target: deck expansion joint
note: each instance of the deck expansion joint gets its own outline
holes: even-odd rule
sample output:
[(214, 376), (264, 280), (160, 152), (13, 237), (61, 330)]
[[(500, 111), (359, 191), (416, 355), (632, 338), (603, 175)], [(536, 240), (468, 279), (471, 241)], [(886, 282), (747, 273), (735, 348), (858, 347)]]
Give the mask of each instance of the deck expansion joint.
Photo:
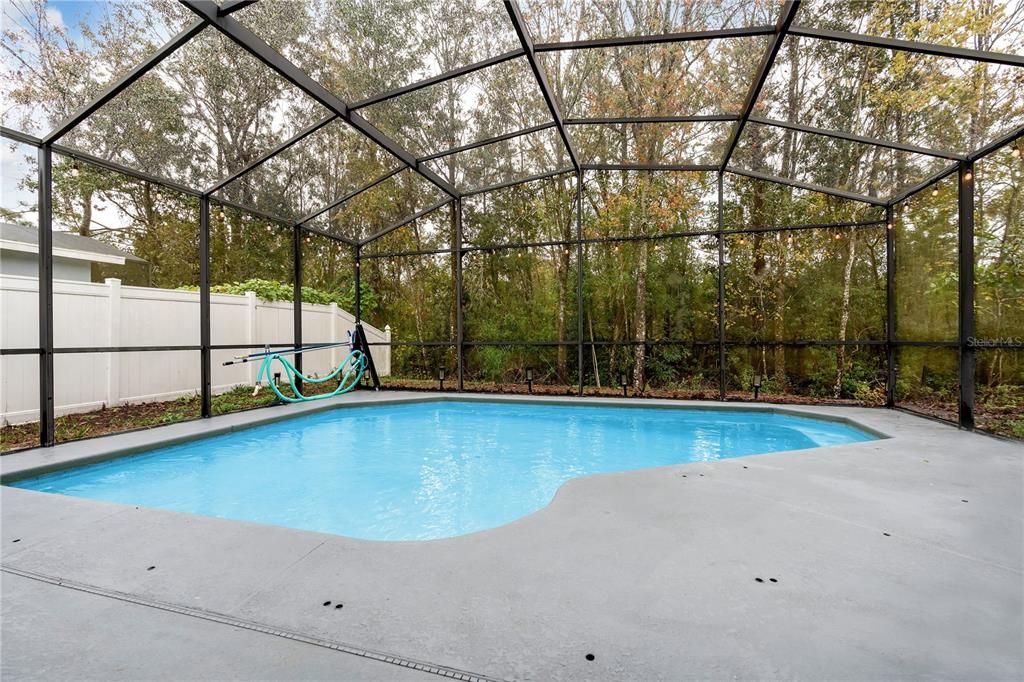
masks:
[(284, 629), (271, 625), (242, 619), (225, 614), (147, 598), (136, 595), (22, 569), (6, 564), (0, 564), (1, 572), (52, 585), (142, 606), (299, 642), (387, 664), (395, 665), (442, 677), (470, 682), (502, 682), (497, 678), (366, 648), (343, 642), (325, 639)]

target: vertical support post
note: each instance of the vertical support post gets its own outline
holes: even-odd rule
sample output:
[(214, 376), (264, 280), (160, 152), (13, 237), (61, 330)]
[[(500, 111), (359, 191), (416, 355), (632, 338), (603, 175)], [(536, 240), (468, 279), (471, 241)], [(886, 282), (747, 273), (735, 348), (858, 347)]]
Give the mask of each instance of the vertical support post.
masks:
[(724, 173), (719, 171), (717, 181), (717, 226), (718, 258), (717, 281), (718, 286), (717, 301), (718, 335), (719, 391), (719, 399), (724, 401), (726, 397), (726, 364), (725, 341), (725, 282), (724, 278), (725, 270), (724, 245)]
[(896, 332), (895, 283), (895, 229), (894, 206), (888, 205), (885, 212), (886, 228), (885, 246), (886, 250), (886, 365), (887, 369), (886, 392), (886, 406), (892, 409), (895, 405), (896, 366)]
[[(296, 348), (301, 348), (302, 342), (302, 227), (296, 224), (293, 228), (293, 343)], [(297, 353), (295, 357), (295, 367), (301, 374), (302, 370), (302, 353)], [(296, 378), (296, 386), (301, 388), (302, 384), (301, 379)]]
[(357, 244), (354, 247), (354, 307), (353, 313), (356, 325), (361, 323), (361, 246)]
[[(353, 268), (354, 282), (353, 317), (354, 315), (355, 325), (353, 331), (353, 343), (358, 346), (359, 337), (358, 337), (361, 326), (361, 245), (355, 244), (353, 248), (353, 254), (354, 264)], [(362, 388), (362, 379), (359, 383), (359, 388)], [(333, 366), (337, 366), (336, 362)]]
[(454, 285), (456, 302), (456, 333), (457, 355), (457, 389), (460, 393), (464, 388), (464, 335), (463, 312), (463, 204), (462, 199), (458, 198), (452, 204), (454, 226), (454, 237), (455, 277)]
[(583, 197), (583, 170), (577, 170), (576, 177), (577, 181), (576, 196), (576, 287), (577, 307), (577, 357), (579, 378), (578, 387), (578, 395), (582, 397), (584, 390), (585, 373), (584, 368), (584, 315), (583, 292), (583, 270), (584, 260), (582, 227)]
[(960, 380), (959, 424), (962, 429), (973, 430), (975, 426), (974, 411), (975, 403), (974, 292), (974, 162), (961, 161), (958, 170), (958, 263), (959, 296), (958, 300), (959, 318), (959, 358)]
[(53, 278), (52, 255), (52, 147), (43, 144), (38, 151), (38, 210), (39, 344), (40, 354), (39, 377), (40, 403), (40, 445), (46, 447), (55, 444), (53, 329)]
[(211, 321), (210, 274), (210, 200), (208, 195), (204, 195), (200, 198), (199, 215), (200, 221), (199, 250), (199, 278), (201, 377), (201, 416), (208, 419), (212, 414)]

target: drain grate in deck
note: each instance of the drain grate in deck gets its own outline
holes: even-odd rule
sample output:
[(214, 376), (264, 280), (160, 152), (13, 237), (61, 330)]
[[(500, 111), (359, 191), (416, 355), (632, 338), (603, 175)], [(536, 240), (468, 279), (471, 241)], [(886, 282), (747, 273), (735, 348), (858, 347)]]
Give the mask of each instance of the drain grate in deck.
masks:
[(135, 595), (16, 568), (8, 565), (0, 565), (0, 571), (10, 574), (62, 587), (138, 605), (153, 608), (300, 642), (380, 662), (404, 667), (450, 679), (466, 682), (499, 682), (498, 679), (479, 674), (360, 647), (346, 643), (319, 638), (256, 622), (248, 621), (227, 615), (186, 606), (149, 599)]

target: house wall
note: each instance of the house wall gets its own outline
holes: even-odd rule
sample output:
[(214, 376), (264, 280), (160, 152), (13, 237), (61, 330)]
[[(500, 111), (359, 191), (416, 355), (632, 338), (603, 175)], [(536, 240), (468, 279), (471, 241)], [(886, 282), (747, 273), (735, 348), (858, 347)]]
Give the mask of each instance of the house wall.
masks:
[[(3, 249), (0, 253), (0, 275), (8, 275), (26, 277), (38, 277), (38, 254)], [(91, 281), (91, 263), (88, 261), (54, 256), (53, 261), (53, 276), (55, 280), (65, 280), (87, 282)]]
[[(54, 281), (54, 341), (57, 348), (199, 345), (199, 292), (124, 286), (115, 278), (102, 283)], [(55, 414), (89, 411), (116, 404), (169, 400), (198, 392), (200, 384), (199, 351), (150, 351), (142, 352), (56, 354), (54, 358)], [(213, 345), (292, 344), (293, 307), (291, 301), (264, 302), (251, 293), (244, 295), (211, 294), (211, 341)], [(1, 343), (4, 348), (32, 348), (38, 345), (38, 280), (34, 277), (1, 276), (0, 281), (0, 307), (3, 317)], [(38, 419), (38, 355), (6, 355), (0, 357), (0, 423), (16, 423)], [(352, 315), (334, 305), (302, 304), (303, 339), (306, 344), (346, 341), (355, 321)], [(247, 363), (223, 367), (222, 362), (259, 349), (212, 350), (212, 381), (214, 393), (254, 382), (260, 363)], [(344, 358), (348, 349), (340, 348), (304, 353), (304, 373), (322, 376), (333, 370)], [(390, 375), (390, 345), (370, 347), (379, 375)], [(390, 328), (382, 330), (363, 323), (369, 343), (390, 343)]]

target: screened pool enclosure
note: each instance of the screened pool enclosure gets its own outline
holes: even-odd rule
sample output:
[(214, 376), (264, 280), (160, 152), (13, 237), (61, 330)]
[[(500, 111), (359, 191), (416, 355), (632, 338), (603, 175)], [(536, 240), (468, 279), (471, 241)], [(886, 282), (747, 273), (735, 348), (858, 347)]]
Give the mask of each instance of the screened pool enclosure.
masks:
[[(7, 379), (38, 393), (38, 444), (92, 434), (58, 431), (62, 391), (71, 391), (76, 369), (129, 358), (113, 382), (145, 376), (153, 357), (172, 357), (198, 398), (145, 423), (212, 415), (229, 379), (218, 378), (223, 358), (253, 349), (326, 343), (302, 303), (337, 306), (390, 335), (371, 344), (392, 353), (386, 387), (675, 397), (853, 403), (907, 409), (977, 428), (1024, 438), (1024, 4), (1016, 0), (971, 3), (949, 1), (533, 0), (512, 1), (266, 0), (86, 3), (81, 17), (53, 16), (65, 3), (15, 0), (7, 11), (12, 30), (5, 38), (5, 176), (18, 178), (20, 205), (4, 200), (5, 221), (37, 227), (38, 286), (14, 283), (37, 299), (38, 321), (5, 317), (2, 353)], [(85, 334), (92, 321), (74, 305), (54, 302), (67, 252), (53, 237), (66, 231), (106, 243), (135, 258), (91, 262), (90, 285), (138, 287), (132, 307), (168, 289), (182, 320), (161, 333), (130, 322), (138, 311), (119, 299), (128, 332)], [(243, 294), (283, 310), (259, 338), (230, 330), (211, 297)]]

